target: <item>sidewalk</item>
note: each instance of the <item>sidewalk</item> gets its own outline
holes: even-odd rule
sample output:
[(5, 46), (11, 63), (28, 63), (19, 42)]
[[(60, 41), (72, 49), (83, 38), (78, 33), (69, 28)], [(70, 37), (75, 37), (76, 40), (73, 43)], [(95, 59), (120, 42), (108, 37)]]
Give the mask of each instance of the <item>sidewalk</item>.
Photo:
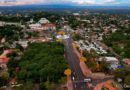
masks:
[(68, 90), (73, 90), (73, 86), (71, 77), (69, 76), (67, 76), (67, 86)]

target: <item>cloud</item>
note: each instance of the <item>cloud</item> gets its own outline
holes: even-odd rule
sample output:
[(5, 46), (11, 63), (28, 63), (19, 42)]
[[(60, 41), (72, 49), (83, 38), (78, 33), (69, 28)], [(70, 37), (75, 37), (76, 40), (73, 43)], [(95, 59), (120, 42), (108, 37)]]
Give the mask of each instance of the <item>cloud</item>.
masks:
[(95, 4), (97, 3), (93, 0), (74, 0), (76, 1), (72, 1), (78, 4), (84, 5), (87, 4), (92, 5), (90, 4)]
[(106, 0), (101, 3), (103, 4), (120, 4), (120, 2), (116, 0)]
[(31, 4), (40, 3), (45, 1), (47, 0), (3, 0), (1, 1), (0, 2), (1, 7), (2, 6), (6, 6), (19, 5), (24, 5)]
[(116, 2), (116, 0), (105, 0), (104, 3), (111, 3)]
[(78, 3), (76, 4), (87, 5), (128, 5), (129, 3), (129, 7), (130, 6), (129, 2), (130, 4), (130, 0), (71, 0)]
[(21, 5), (36, 4), (68, 4), (66, 3), (71, 4), (77, 5), (75, 4), (80, 5), (109, 5), (122, 4), (126, 4), (130, 3), (130, 0), (0, 0), (0, 5), (3, 6), (8, 6), (17, 5)]

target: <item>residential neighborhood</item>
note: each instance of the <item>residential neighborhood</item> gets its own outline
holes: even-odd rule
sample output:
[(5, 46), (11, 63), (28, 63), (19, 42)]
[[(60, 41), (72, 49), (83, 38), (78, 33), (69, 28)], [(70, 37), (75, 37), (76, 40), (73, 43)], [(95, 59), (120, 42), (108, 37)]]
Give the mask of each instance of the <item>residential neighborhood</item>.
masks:
[[(90, 2), (86, 2), (81, 0), (78, 5), (74, 6), (70, 6), (66, 5), (62, 8), (62, 4), (57, 7), (57, 3), (56, 5), (53, 1), (54, 5), (47, 5), (43, 6), (32, 3), (33, 5), (18, 6), (22, 3), (15, 1), (19, 4), (15, 6), (10, 6), (13, 1), (5, 1), (9, 6), (2, 6), (0, 1), (0, 90), (130, 90), (130, 8), (122, 7), (117, 6), (113, 7), (115, 4), (97, 6), (99, 3), (95, 6), (83, 6), (86, 4), (93, 4)], [(78, 1), (74, 1), (70, 3), (76, 4)], [(66, 0), (69, 2), (64, 2), (63, 0), (63, 4), (70, 2), (70, 0)], [(111, 2), (106, 0), (109, 4)], [(2, 5), (5, 3), (3, 1)]]

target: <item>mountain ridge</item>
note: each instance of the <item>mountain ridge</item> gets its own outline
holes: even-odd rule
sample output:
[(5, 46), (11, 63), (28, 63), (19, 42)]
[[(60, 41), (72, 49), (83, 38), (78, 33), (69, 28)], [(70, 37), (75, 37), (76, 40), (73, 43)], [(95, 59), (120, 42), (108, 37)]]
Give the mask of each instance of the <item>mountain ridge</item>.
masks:
[(56, 9), (61, 8), (80, 8), (93, 9), (130, 9), (130, 6), (106, 6), (108, 5), (104, 6), (91, 5), (83, 6), (77, 5), (73, 5), (59, 4), (47, 4), (43, 5), (45, 4), (41, 4), (37, 5), (35, 4), (33, 5), (28, 5), (14, 6), (0, 6), (0, 8), (58, 8)]

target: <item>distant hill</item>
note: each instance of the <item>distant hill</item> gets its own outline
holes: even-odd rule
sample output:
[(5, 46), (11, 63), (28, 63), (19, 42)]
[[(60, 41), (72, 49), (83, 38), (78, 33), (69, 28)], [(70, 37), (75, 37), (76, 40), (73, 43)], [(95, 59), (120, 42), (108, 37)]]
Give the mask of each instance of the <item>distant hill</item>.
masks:
[(73, 9), (71, 8), (80, 8), (93, 9), (130, 9), (130, 6), (89, 6), (91, 5), (87, 6), (83, 6), (73, 5), (68, 5), (64, 4), (66, 5), (62, 4), (50, 4), (48, 5), (30, 5), (16, 6), (0, 6), (0, 9), (4, 9), (3, 8), (7, 9), (11, 8), (12, 9), (20, 8), (23, 9), (21, 8), (25, 9), (26, 7), (26, 9), (31, 8), (55, 8), (60, 9), (69, 8)]
[(23, 13), (25, 13), (29, 11), (33, 11), (33, 12), (37, 11), (56, 12), (57, 14), (57, 12), (61, 13), (59, 12), (65, 12), (63, 11), (68, 10), (74, 12), (87, 10), (99, 12), (104, 13), (104, 12), (109, 13), (114, 13), (123, 14), (121, 13), (125, 14), (129, 14), (130, 12), (130, 6), (81, 6), (73, 5), (69, 4), (71, 5), (63, 4), (52, 4), (50, 5), (31, 5), (15, 6), (0, 6), (0, 12), (7, 13), (9, 13), (14, 14), (18, 12)]

